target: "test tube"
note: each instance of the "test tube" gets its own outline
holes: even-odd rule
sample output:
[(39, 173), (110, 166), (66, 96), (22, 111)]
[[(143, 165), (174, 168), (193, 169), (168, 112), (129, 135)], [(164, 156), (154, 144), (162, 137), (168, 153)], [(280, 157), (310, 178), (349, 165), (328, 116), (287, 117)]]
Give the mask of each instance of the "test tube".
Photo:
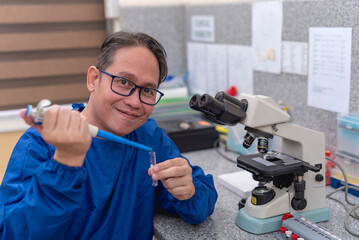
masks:
[[(149, 151), (150, 159), (151, 175), (153, 175), (153, 166), (156, 165), (156, 153), (153, 151), (151, 151), (150, 153)], [(152, 178), (152, 186), (156, 186), (155, 187), (158, 185), (158, 181), (157, 180), (153, 180)]]

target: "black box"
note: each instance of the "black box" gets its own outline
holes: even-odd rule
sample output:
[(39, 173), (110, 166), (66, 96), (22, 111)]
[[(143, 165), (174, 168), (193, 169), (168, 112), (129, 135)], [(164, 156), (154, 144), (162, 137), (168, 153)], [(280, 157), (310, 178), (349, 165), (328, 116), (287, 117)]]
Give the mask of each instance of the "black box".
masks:
[(187, 117), (180, 118), (162, 119), (157, 121), (158, 124), (174, 142), (177, 146), (181, 152), (186, 152), (211, 148), (213, 148), (214, 144), (218, 137), (218, 133), (215, 129), (215, 125), (204, 119), (200, 116), (185, 116)]

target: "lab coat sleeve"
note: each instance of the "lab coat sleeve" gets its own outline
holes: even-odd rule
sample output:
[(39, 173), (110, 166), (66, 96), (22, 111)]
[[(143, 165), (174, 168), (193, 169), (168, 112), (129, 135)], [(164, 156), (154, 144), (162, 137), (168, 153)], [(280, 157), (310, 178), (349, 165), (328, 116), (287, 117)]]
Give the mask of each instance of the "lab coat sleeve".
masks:
[(0, 239), (66, 239), (66, 231), (69, 227), (73, 216), (80, 206), (80, 203), (83, 198), (83, 183), (86, 178), (86, 172), (84, 167), (73, 168), (61, 164), (52, 159), (53, 152), (53, 148), (44, 142), (39, 134), (34, 130), (30, 128), (21, 138), (15, 147), (11, 157), (2, 183), (0, 189)]
[[(209, 174), (205, 175), (203, 171), (200, 167), (191, 165), (193, 182), (195, 187), (195, 194), (190, 199), (181, 201), (177, 199), (163, 187), (162, 183), (159, 180), (159, 184), (157, 188), (156, 198), (157, 207), (166, 210), (167, 212), (179, 215), (185, 222), (192, 224), (196, 224), (204, 222), (207, 218), (209, 216), (213, 213), (218, 195), (214, 185), (213, 176)], [(163, 132), (160, 150), (158, 150), (161, 154), (161, 161), (178, 157), (182, 157), (177, 147), (171, 139)]]

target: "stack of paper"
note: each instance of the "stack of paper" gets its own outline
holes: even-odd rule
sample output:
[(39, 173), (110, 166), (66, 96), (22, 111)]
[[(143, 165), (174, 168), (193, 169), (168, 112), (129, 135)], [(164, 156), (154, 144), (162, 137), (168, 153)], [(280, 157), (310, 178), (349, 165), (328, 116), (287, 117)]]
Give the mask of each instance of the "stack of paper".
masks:
[(251, 191), (257, 186), (258, 186), (258, 182), (254, 180), (253, 181), (252, 174), (246, 171), (239, 171), (237, 172), (230, 173), (219, 175), (218, 178), (218, 182), (225, 187), (232, 191), (238, 195), (243, 198), (247, 198), (251, 195)]

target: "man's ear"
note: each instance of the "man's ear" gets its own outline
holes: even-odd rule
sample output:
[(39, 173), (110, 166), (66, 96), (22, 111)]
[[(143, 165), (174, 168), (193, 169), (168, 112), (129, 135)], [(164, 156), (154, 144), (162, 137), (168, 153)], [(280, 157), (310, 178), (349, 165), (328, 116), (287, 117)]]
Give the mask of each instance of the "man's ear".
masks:
[(97, 81), (99, 81), (100, 76), (99, 73), (98, 69), (94, 66), (91, 66), (88, 70), (87, 75), (87, 87), (90, 93), (91, 91), (91, 93), (95, 90)]

